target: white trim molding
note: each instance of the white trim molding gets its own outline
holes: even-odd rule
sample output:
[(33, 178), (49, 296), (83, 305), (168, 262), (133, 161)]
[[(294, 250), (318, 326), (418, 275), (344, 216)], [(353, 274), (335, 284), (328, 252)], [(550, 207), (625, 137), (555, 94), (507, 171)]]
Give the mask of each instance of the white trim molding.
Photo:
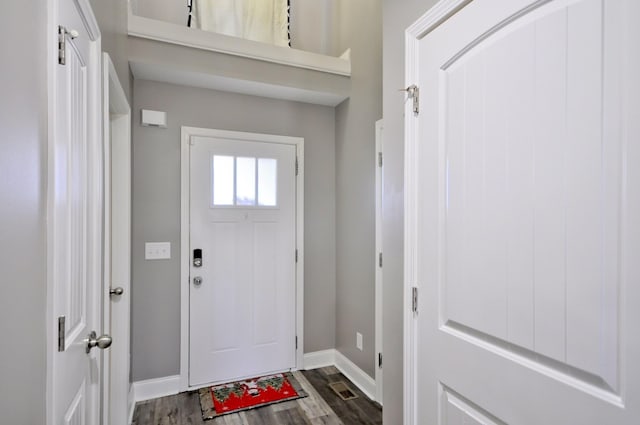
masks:
[(432, 7), (432, 8), (419, 18), (410, 26), (406, 30), (406, 34), (417, 40), (423, 38), (426, 34), (430, 32), (441, 24), (447, 19), (465, 6), (473, 0), (441, 0)]
[(133, 384), (134, 383), (131, 383), (129, 388), (128, 397), (128, 424), (132, 424), (136, 404), (135, 395), (135, 388)]
[[(416, 317), (411, 308), (412, 304), (411, 294), (413, 286), (417, 286), (417, 260), (415, 256), (417, 252), (417, 238), (415, 230), (417, 223), (417, 193), (419, 185), (418, 176), (419, 165), (417, 161), (418, 137), (419, 131), (418, 120), (413, 111), (411, 102), (406, 102), (405, 110), (404, 133), (405, 148), (404, 159), (404, 180), (405, 184), (404, 211), (404, 283), (403, 306), (404, 310), (403, 385), (404, 398), (403, 403), (403, 423), (408, 425), (417, 423), (417, 404), (415, 399), (417, 392), (417, 334)], [(414, 22), (405, 32), (405, 87), (418, 83), (419, 71), (419, 40), (473, 0), (441, 0), (428, 11)]]
[(304, 369), (309, 370), (323, 367), (334, 366), (364, 393), (368, 397), (372, 400), (376, 401), (376, 381), (354, 363), (336, 349), (328, 349), (304, 354)]
[(182, 126), (181, 131), (181, 261), (180, 267), (181, 297), (181, 335), (179, 388), (183, 391), (197, 388), (189, 385), (189, 310), (190, 306), (189, 293), (190, 254), (189, 250), (190, 228), (190, 143), (191, 137), (214, 137), (235, 140), (295, 145), (298, 168), (298, 173), (296, 179), (296, 247), (298, 255), (296, 266), (296, 337), (298, 342), (296, 352), (296, 369), (301, 369), (304, 362), (304, 349), (304, 138), (297, 137), (210, 129)]
[(331, 366), (335, 366), (335, 349), (326, 349), (328, 350), (323, 350), (304, 354), (303, 369), (308, 370)]
[(177, 395), (180, 391), (180, 378), (179, 374), (174, 376), (171, 376), (134, 382), (132, 389), (135, 402), (139, 402), (172, 395)]
[(383, 202), (383, 120), (381, 119), (375, 122), (375, 155), (373, 159), (375, 168), (375, 253), (378, 256), (374, 262), (375, 273), (375, 346), (374, 359), (376, 390), (376, 401), (382, 405), (383, 401), (383, 367), (380, 363), (380, 357), (383, 351), (383, 232), (382, 220)]
[(77, 7), (80, 12), (81, 17), (89, 34), (91, 40), (96, 41), (101, 38), (101, 32), (97, 20), (90, 4), (89, 0), (73, 0)]
[[(304, 354), (304, 370), (309, 370), (323, 367), (334, 366), (365, 394), (370, 400), (375, 400), (376, 388), (375, 380), (340, 352), (335, 349), (328, 349)], [(134, 400), (133, 406), (134, 408), (136, 402), (144, 401), (166, 396), (175, 395), (182, 391), (181, 378), (180, 374), (166, 377), (134, 382), (131, 389), (130, 399)], [(130, 413), (133, 414), (133, 407)]]
[(375, 380), (371, 377), (345, 356), (337, 350), (335, 350), (335, 358), (336, 362), (335, 365), (340, 372), (344, 375), (366, 395), (372, 400), (376, 400), (376, 385)]

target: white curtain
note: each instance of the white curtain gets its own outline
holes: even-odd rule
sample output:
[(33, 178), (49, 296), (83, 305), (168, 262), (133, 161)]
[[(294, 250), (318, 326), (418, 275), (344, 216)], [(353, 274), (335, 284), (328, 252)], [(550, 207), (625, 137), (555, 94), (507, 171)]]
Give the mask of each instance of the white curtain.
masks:
[(288, 21), (288, 0), (194, 0), (195, 27), (204, 30), (266, 43), (282, 46), (289, 46)]

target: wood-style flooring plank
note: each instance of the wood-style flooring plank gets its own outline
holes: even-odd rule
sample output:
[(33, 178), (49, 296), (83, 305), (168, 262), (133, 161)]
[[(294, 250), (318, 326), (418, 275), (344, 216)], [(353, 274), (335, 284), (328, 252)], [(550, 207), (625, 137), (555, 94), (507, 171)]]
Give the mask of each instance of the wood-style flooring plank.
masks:
[[(321, 398), (327, 401), (330, 407), (345, 424), (352, 424), (377, 425), (382, 423), (381, 409), (378, 404), (373, 402), (341, 373), (327, 375), (320, 370), (305, 371), (305, 376), (314, 388), (316, 388)], [(335, 394), (328, 384), (333, 382), (344, 381), (359, 398), (348, 400), (343, 400)]]
[(185, 393), (178, 394), (178, 399), (177, 403), (179, 411), (179, 425), (204, 425), (197, 392), (187, 392)]
[(157, 399), (154, 408), (155, 412), (153, 425), (179, 425), (178, 408), (177, 404), (178, 396), (170, 396)]
[(133, 416), (132, 425), (138, 425), (151, 424), (153, 423), (153, 419), (155, 402), (151, 401), (147, 401), (145, 402), (141, 402), (136, 405)]

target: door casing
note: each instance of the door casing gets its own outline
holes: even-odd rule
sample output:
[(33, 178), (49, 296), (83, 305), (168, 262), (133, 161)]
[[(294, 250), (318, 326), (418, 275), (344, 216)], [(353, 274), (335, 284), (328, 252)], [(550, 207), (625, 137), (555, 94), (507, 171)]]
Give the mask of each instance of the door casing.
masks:
[(304, 138), (295, 137), (201, 128), (182, 126), (181, 131), (181, 238), (180, 283), (181, 305), (181, 337), (180, 360), (180, 391), (198, 388), (189, 386), (189, 293), (190, 283), (189, 279), (190, 267), (189, 263), (190, 203), (190, 139), (195, 136), (204, 137), (214, 137), (234, 140), (245, 141), (294, 145), (296, 149), (298, 172), (296, 179), (296, 198), (295, 202), (296, 212), (296, 244), (298, 255), (296, 266), (296, 335), (297, 339), (296, 360), (296, 369), (302, 368), (303, 364), (304, 342), (304, 314), (303, 310), (304, 304)]
[(375, 260), (375, 352), (374, 356), (376, 392), (376, 401), (382, 405), (383, 401), (383, 366), (380, 365), (378, 355), (382, 356), (383, 344), (383, 238), (383, 228), (382, 224), (383, 220), (382, 214), (383, 208), (383, 164), (382, 160), (383, 152), (383, 121), (382, 119), (375, 122), (375, 156), (374, 161), (376, 169), (375, 184), (375, 198), (376, 202), (375, 223), (375, 243), (376, 247), (375, 251), (378, 256)]

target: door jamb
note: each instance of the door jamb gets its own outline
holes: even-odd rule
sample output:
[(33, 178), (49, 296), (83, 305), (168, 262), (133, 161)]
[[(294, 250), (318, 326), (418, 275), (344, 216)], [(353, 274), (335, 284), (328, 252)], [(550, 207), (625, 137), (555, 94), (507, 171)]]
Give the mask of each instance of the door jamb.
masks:
[[(417, 232), (418, 214), (419, 166), (417, 158), (419, 129), (419, 122), (413, 111), (412, 102), (405, 102), (404, 119), (404, 140), (405, 144), (404, 161), (404, 180), (405, 184), (404, 211), (404, 255), (403, 332), (404, 336), (403, 359), (403, 386), (404, 390), (403, 413), (403, 424), (414, 425), (418, 423), (417, 412), (417, 358), (418, 332), (416, 320), (417, 316), (412, 310), (412, 286), (419, 287), (417, 268)], [(419, 83), (420, 72), (419, 67), (419, 42), (427, 34), (436, 28), (472, 0), (441, 0), (405, 30), (405, 87)]]
[(383, 241), (382, 232), (383, 184), (383, 120), (381, 119), (375, 123), (375, 182), (375, 250), (377, 257), (375, 260), (375, 351), (374, 355), (376, 392), (376, 401), (382, 405), (383, 401), (383, 369), (380, 365), (378, 356), (382, 356), (383, 344), (383, 300), (382, 296), (383, 290)]
[(227, 139), (292, 145), (296, 147), (296, 155), (298, 163), (298, 173), (296, 177), (296, 246), (298, 253), (298, 260), (296, 264), (296, 335), (297, 339), (296, 360), (296, 369), (303, 369), (304, 337), (304, 193), (304, 138), (296, 137), (200, 128), (181, 126), (181, 243), (180, 250), (181, 254), (180, 265), (181, 321), (180, 366), (180, 392), (197, 388), (189, 386), (189, 291), (190, 287), (189, 274), (190, 269), (189, 260), (190, 256), (189, 249), (190, 183), (190, 139), (195, 136), (206, 137), (215, 137)]

